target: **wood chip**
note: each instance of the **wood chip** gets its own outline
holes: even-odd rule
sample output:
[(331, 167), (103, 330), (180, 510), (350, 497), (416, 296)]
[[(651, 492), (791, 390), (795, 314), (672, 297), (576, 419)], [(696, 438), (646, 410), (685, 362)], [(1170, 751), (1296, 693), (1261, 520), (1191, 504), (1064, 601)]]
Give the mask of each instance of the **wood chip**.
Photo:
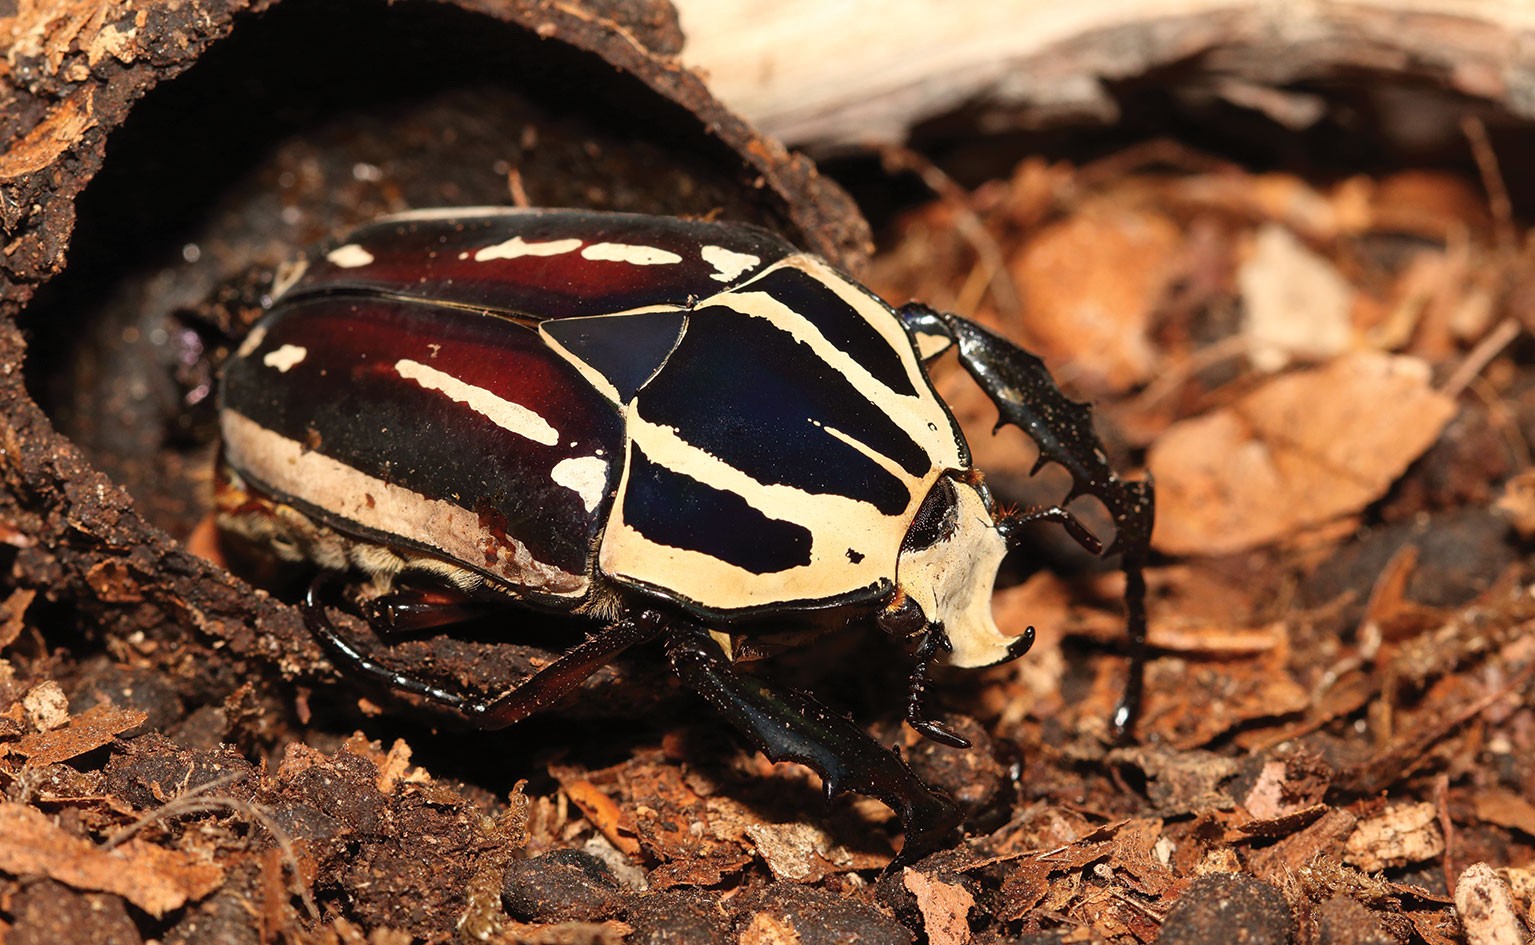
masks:
[(966, 945), (972, 940), (967, 916), (975, 904), (974, 896), (961, 884), (947, 882), (908, 866), (903, 873), (904, 886), (915, 896), (929, 942), (933, 945)]
[(641, 849), (632, 819), (623, 812), (614, 801), (589, 781), (584, 780), (562, 781), (561, 789), (613, 846), (628, 856), (638, 855)]
[(196, 860), (183, 853), (133, 839), (108, 851), (87, 840), (66, 832), (40, 811), (12, 803), (0, 804), (0, 870), (15, 877), (46, 876), (80, 890), (113, 893), (158, 918), (221, 887), (225, 876), (217, 863)]
[(1432, 802), (1395, 804), (1381, 813), (1360, 821), (1345, 844), (1344, 859), (1350, 864), (1372, 873), (1391, 867), (1399, 867), (1437, 857), (1444, 852), (1444, 839), (1438, 821), (1438, 809)]
[(76, 143), (82, 134), (96, 123), (93, 111), (94, 91), (87, 87), (83, 93), (61, 101), (19, 141), (15, 141), (0, 156), (0, 181), (9, 181), (45, 168), (66, 150)]
[(798, 932), (791, 923), (765, 912), (756, 912), (741, 933), (739, 939), (740, 945), (801, 945), (802, 940)]
[(1523, 540), (1528, 541), (1535, 537), (1535, 469), (1527, 469), (1514, 476), (1505, 483), (1503, 493), (1496, 502), (1494, 508), (1508, 520), (1510, 524)]
[(1148, 464), (1158, 483), (1158, 512), (1154, 546), (1170, 554), (1227, 554), (1275, 542), (1301, 529), (1358, 511), (1381, 496), (1408, 465), (1433, 443), (1456, 409), (1452, 399), (1430, 388), (1429, 365), (1416, 359), (1361, 352), (1342, 357), (1324, 367), (1278, 377), (1228, 407), (1173, 425), (1151, 449)]
[(14, 748), (16, 752), (27, 757), (29, 766), (42, 767), (71, 759), (108, 744), (119, 734), (142, 725), (148, 717), (143, 710), (119, 708), (103, 702), (70, 719), (64, 727), (36, 733), (23, 737)]
[(56, 681), (49, 679), (34, 687), (26, 693), (22, 700), (22, 706), (29, 722), (37, 729), (44, 732), (61, 727), (69, 721), (68, 700), (62, 689)]
[(1476, 863), (1466, 869), (1460, 876), (1455, 888), (1455, 902), (1465, 933), (1467, 945), (1524, 945), (1526, 938), (1523, 927), (1515, 911), (1509, 887), (1487, 863)]
[(805, 883), (815, 883), (829, 875), (852, 870), (881, 868), (889, 861), (887, 856), (855, 852), (834, 842), (825, 831), (811, 824), (803, 823), (766, 824), (753, 822), (745, 826), (744, 831), (777, 879)]

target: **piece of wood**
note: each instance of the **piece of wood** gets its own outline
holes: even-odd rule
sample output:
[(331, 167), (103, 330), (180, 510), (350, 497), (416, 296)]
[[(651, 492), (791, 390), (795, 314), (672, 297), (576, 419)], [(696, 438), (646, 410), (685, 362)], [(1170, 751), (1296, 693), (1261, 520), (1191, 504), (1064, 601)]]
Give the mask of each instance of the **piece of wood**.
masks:
[(1320, 113), (1317, 101), (1281, 90), (1288, 83), (1359, 69), (1422, 79), (1451, 91), (1497, 103), (1525, 119), (1535, 114), (1535, 101), (1519, 92), (1529, 84), (1532, 66), (1518, 38), (1535, 28), (1535, 5), (1497, 0), (1330, 0), (1290, 4), (1245, 0), (1087, 0), (1075, 3), (1023, 0), (953, 3), (946, 0), (735, 0), (676, 0), (687, 41), (682, 59), (706, 73), (716, 93), (764, 130), (797, 145), (839, 146), (904, 141), (915, 126), (962, 108), (973, 109), (981, 129), (1038, 128), (1066, 122), (1104, 124), (1118, 120), (1120, 107), (1108, 85), (1203, 56), (1200, 83), (1216, 95), (1291, 123), (1307, 123)]

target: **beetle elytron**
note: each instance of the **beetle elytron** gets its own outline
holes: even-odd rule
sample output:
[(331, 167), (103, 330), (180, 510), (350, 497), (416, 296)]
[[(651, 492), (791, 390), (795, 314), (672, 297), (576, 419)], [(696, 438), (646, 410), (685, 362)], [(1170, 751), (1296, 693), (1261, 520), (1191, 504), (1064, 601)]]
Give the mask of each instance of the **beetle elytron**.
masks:
[[(957, 747), (968, 743), (925, 713), (924, 690), (932, 663), (984, 667), (1022, 654), (1033, 634), (1004, 635), (991, 619), (990, 596), (998, 567), (1024, 522), (1054, 520), (1091, 551), (1104, 549), (1063, 506), (1002, 514), (970, 461), (965, 439), (926, 375), (925, 363), (950, 347), (997, 405), (1001, 423), (1016, 423), (1074, 477), (1074, 492), (1097, 496), (1115, 519), (1135, 661), (1119, 723), (1137, 702), (1144, 627), (1142, 570), (1153, 516), (1150, 482), (1122, 482), (1108, 466), (1085, 407), (1063, 397), (1038, 359), (966, 320), (913, 304), (896, 311), (826, 263), (753, 226), (572, 210), (461, 209), (397, 214), (361, 228), (291, 281), (225, 367), (220, 411), (223, 451), (219, 508), (221, 527), (281, 557), (321, 569), (305, 607), (310, 626), (343, 666), (442, 703), (486, 727), (508, 725), (555, 701), (624, 649), (660, 637), (674, 672), (772, 759), (802, 761), (823, 776), (828, 793), (848, 790), (879, 797), (898, 813), (907, 834), (903, 860), (934, 848), (959, 822), (957, 807), (851, 722), (796, 692), (774, 688), (734, 668), (736, 652), (756, 634), (827, 629), (870, 620), (914, 652), (906, 719), (926, 736)], [(497, 602), (587, 618), (588, 635), (556, 661), (499, 698), (479, 699), (390, 671), (343, 638), (325, 617), (323, 576), (361, 575), (367, 616), (382, 630), (446, 625)]]

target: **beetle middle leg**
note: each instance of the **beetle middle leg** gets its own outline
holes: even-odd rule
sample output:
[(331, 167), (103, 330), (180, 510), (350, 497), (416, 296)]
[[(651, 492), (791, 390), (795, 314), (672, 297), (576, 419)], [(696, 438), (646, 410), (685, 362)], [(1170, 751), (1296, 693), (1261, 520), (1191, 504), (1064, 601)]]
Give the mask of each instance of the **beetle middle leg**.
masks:
[(563, 653), (560, 657), (506, 693), (490, 697), (454, 690), (390, 668), (369, 657), (337, 632), (325, 611), (323, 594), (337, 580), (335, 575), (322, 573), (313, 580), (301, 607), (308, 627), (340, 670), (372, 680), (388, 688), (416, 695), (483, 729), (492, 730), (507, 727), (559, 701), (576, 689), (586, 678), (627, 649), (659, 636), (663, 627), (662, 618), (649, 610), (614, 622)]
[(937, 847), (958, 825), (963, 817), (948, 796), (924, 784), (896, 753), (884, 747), (842, 715), (835, 714), (804, 693), (785, 688), (775, 688), (754, 677), (736, 671), (710, 636), (697, 626), (678, 624), (668, 630), (666, 638), (667, 655), (674, 672), (773, 761), (794, 761), (808, 766), (822, 776), (828, 797), (845, 790), (872, 796), (886, 803), (898, 814), (907, 838), (896, 863), (908, 863)]
[[(1149, 555), (1154, 516), (1154, 494), (1151, 480), (1123, 481), (1108, 464), (1104, 449), (1093, 428), (1090, 408), (1063, 395), (1041, 359), (969, 320), (912, 302), (897, 311), (908, 329), (934, 355), (949, 346), (957, 347), (959, 360), (1000, 411), (997, 427), (1010, 423), (1024, 430), (1036, 443), (1040, 452), (1036, 469), (1052, 461), (1069, 471), (1074, 486), (1062, 505), (1081, 494), (1090, 494), (1105, 504), (1116, 526), (1115, 540), (1103, 553), (1121, 553), (1121, 568), (1126, 576), (1125, 602), (1131, 661), (1125, 689), (1112, 721), (1121, 735), (1132, 729), (1140, 705), (1147, 654), (1144, 568)], [(1036, 516), (1061, 522), (1073, 538), (1085, 545), (1086, 530), (1065, 512), (1052, 509)]]

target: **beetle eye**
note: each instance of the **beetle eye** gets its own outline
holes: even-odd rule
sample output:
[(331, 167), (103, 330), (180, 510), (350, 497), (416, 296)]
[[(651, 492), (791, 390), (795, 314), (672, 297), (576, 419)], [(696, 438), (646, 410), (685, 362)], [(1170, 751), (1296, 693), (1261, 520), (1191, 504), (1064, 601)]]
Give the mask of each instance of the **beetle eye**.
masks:
[(952, 482), (946, 477), (938, 481), (922, 503), (903, 541), (901, 552), (919, 551), (952, 536), (956, 526), (957, 496)]
[(914, 636), (926, 629), (928, 621), (920, 605), (911, 597), (902, 593), (899, 600), (894, 606), (881, 610), (876, 617), (877, 624), (885, 633), (897, 638), (906, 638)]

